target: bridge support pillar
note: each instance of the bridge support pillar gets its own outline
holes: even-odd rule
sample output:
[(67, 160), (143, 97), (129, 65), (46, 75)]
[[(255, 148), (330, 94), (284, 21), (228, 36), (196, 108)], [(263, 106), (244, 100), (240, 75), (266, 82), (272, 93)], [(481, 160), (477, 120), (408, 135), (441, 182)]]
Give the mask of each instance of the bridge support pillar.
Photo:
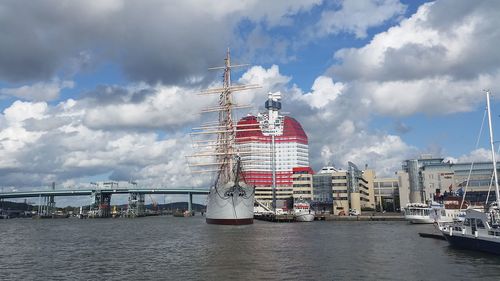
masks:
[(141, 193), (130, 193), (129, 197), (129, 201), (128, 205), (127, 214), (128, 217), (139, 217), (144, 216), (145, 206), (144, 207), (145, 201), (145, 194)]
[(47, 212), (49, 216), (52, 216), (56, 212), (54, 196), (48, 196), (47, 199)]
[(188, 210), (191, 214), (192, 210), (192, 204), (193, 194), (191, 193), (189, 193), (188, 208)]
[(37, 211), (38, 216), (43, 217), (47, 217), (52, 216), (55, 211), (55, 205), (54, 196), (41, 196), (40, 194), (39, 199)]
[(111, 198), (111, 193), (103, 193), (103, 192), (99, 190), (92, 192), (93, 201), (89, 215), (90, 217), (103, 218), (107, 218), (111, 216), (111, 210), (110, 206)]

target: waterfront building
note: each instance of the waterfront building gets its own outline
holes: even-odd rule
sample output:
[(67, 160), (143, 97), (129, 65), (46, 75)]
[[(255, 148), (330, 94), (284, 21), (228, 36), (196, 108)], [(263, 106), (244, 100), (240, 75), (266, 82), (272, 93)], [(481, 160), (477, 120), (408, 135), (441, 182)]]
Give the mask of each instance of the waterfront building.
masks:
[[(470, 162), (456, 163), (452, 163), (442, 158), (436, 158), (428, 155), (424, 155), (417, 159), (404, 160), (402, 170), (397, 172), (399, 184), (400, 202), (400, 206), (404, 206), (410, 202), (414, 203), (418, 202), (423, 203), (433, 199), (436, 194), (452, 193), (460, 195), (465, 191), (465, 187), (467, 185), (467, 200), (471, 202), (484, 202), (487, 197), (493, 171), (493, 167), (492, 162), (477, 162), (473, 164)], [(495, 195), (492, 191), (488, 200), (495, 200)], [(468, 185), (467, 180), (470, 173), (470, 179)], [(500, 162), (496, 164), (500, 167)]]
[(322, 212), (327, 212), (331, 214), (334, 202), (333, 195), (333, 171), (329, 172), (324, 170), (324, 168), (314, 176), (313, 174), (313, 206), (318, 210)]
[(313, 179), (314, 171), (309, 167), (296, 167), (292, 169), (292, 181), (293, 197), (294, 201), (300, 200), (304, 200), (309, 202), (313, 201)]
[(374, 191), (376, 210), (379, 211), (397, 211), (401, 209), (400, 205), (399, 192), (399, 178), (380, 178), (376, 177), (374, 180)]
[[(266, 125), (259, 116), (246, 116), (239, 121), (237, 127), (246, 129), (237, 133), (236, 138), (237, 144), (241, 151), (249, 152), (240, 156), (245, 164), (244, 176), (247, 183), (255, 186), (255, 198), (268, 205), (272, 200), (272, 182), (273, 176), (272, 169), (273, 165), (272, 152), (272, 136), (263, 134), (263, 129)], [(282, 116), (281, 120), (283, 131), (281, 135), (274, 136), (274, 142), (276, 181), (276, 198), (279, 200), (285, 200), (294, 196), (293, 189), (293, 168), (298, 167), (309, 167), (308, 138), (299, 122), (293, 118), (288, 116)]]
[(330, 212), (336, 215), (348, 215), (350, 212), (359, 214), (363, 210), (373, 210), (375, 207), (375, 201), (373, 187), (374, 172), (371, 170), (360, 171), (355, 164), (349, 162), (347, 170), (339, 169), (331, 166), (323, 167), (317, 174), (313, 174), (312, 169), (301, 167), (294, 169), (293, 183), (294, 193), (294, 198), (303, 197), (303, 191), (311, 192), (311, 204), (318, 210), (326, 212)]

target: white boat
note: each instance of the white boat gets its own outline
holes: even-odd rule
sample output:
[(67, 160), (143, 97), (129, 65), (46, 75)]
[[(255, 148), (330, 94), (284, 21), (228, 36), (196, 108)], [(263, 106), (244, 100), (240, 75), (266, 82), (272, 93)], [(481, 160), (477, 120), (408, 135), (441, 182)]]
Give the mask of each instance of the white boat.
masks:
[[(229, 48), (226, 54), (224, 67), (216, 67), (211, 69), (222, 69), (224, 73), (223, 86), (220, 88), (210, 89), (202, 92), (201, 95), (216, 94), (219, 98), (217, 104), (202, 111), (206, 113), (215, 113), (219, 116), (217, 121), (204, 124), (198, 128), (194, 128), (191, 135), (203, 138), (195, 141), (195, 147), (200, 148), (200, 152), (192, 156), (199, 159), (205, 157), (210, 160), (195, 164), (191, 164), (191, 167), (209, 167), (204, 170), (195, 172), (205, 172), (214, 174), (214, 181), (207, 198), (206, 222), (210, 224), (218, 224), (237, 225), (253, 223), (254, 195), (254, 187), (246, 185), (243, 175), (243, 162), (239, 155), (249, 152), (241, 151), (236, 147), (236, 133), (249, 130), (245, 128), (238, 128), (233, 121), (234, 110), (238, 108), (246, 108), (246, 106), (236, 104), (232, 97), (233, 92), (257, 88), (257, 85), (231, 85), (231, 69), (239, 65), (231, 65)], [(210, 135), (215, 136), (210, 139)]]
[(405, 219), (411, 223), (416, 224), (431, 224), (441, 222), (452, 222), (454, 219), (459, 217), (459, 211), (455, 209), (445, 209), (444, 205), (436, 202), (432, 202), (431, 204), (415, 203), (408, 203), (404, 209)]
[(463, 221), (458, 221), (451, 223), (443, 223), (439, 224), (439, 229), (450, 244), (455, 247), (492, 253), (500, 256), (500, 211), (498, 207), (500, 206), (500, 195), (498, 181), (497, 169), (493, 137), (490, 106), (490, 92), (486, 90), (487, 109), (491, 152), (493, 167), (493, 172), (495, 187), (496, 201), (492, 204), (487, 212), (484, 212), (472, 209), (467, 209), (465, 213), (465, 217)]
[(315, 215), (314, 211), (310, 209), (310, 204), (306, 202), (296, 202), (298, 203), (294, 203), (294, 207), (293, 212), (295, 221), (300, 222), (309, 222), (314, 221)]

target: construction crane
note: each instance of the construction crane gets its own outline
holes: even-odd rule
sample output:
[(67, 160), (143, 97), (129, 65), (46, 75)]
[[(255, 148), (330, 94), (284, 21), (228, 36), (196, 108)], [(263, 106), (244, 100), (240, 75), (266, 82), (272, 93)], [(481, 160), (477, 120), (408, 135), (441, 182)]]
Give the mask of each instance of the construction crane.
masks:
[(153, 211), (158, 212), (158, 204), (156, 200), (155, 201), (151, 194), (148, 194), (150, 198), (150, 199), (152, 202), (152, 210), (155, 210)]

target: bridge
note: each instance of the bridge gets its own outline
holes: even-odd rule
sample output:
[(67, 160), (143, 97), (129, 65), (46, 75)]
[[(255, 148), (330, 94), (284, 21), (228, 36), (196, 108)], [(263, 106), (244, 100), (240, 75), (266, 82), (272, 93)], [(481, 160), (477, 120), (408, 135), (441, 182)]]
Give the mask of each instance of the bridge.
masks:
[(0, 192), (0, 200), (12, 198), (39, 198), (38, 214), (47, 214), (54, 210), (55, 206), (54, 197), (69, 196), (92, 196), (93, 200), (92, 206), (95, 208), (96, 217), (108, 217), (111, 215), (110, 204), (112, 194), (129, 194), (129, 210), (135, 215), (141, 215), (144, 209), (145, 194), (163, 194), (180, 195), (184, 194), (189, 196), (188, 205), (188, 210), (192, 211), (192, 201), (193, 195), (205, 195), (209, 193), (209, 189), (194, 189), (182, 188), (178, 189), (158, 188), (96, 188), (92, 189), (83, 189), (47, 190), (27, 191), (5, 192)]

